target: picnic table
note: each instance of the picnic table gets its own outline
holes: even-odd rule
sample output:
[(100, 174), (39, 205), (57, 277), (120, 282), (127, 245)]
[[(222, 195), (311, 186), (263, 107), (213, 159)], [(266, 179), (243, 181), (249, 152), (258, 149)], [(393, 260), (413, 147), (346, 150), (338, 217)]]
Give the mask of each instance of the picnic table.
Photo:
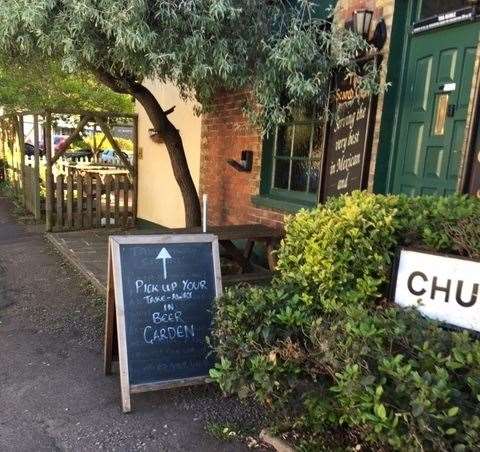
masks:
[(67, 166), (69, 174), (80, 173), (83, 177), (87, 174), (94, 175), (99, 174), (103, 183), (107, 175), (113, 176), (118, 175), (128, 175), (129, 171), (125, 168), (98, 164), (88, 164), (84, 165), (72, 164), (68, 164)]
[[(228, 275), (224, 277), (228, 282), (241, 281), (251, 281), (271, 278), (273, 270), (275, 269), (276, 263), (275, 257), (273, 252), (278, 245), (283, 236), (282, 231), (259, 224), (244, 224), (241, 225), (209, 226), (206, 232), (218, 236), (219, 243), (222, 249), (222, 256), (230, 258), (233, 261), (240, 267), (241, 271), (239, 275)], [(252, 262), (252, 256), (254, 247), (256, 243), (261, 243), (265, 245), (266, 259), (268, 264), (267, 268), (263, 267)], [(202, 227), (192, 227), (188, 228), (173, 228), (168, 230), (168, 233), (177, 234), (187, 234), (202, 233)], [(243, 249), (239, 247), (238, 243), (240, 240), (245, 242)]]

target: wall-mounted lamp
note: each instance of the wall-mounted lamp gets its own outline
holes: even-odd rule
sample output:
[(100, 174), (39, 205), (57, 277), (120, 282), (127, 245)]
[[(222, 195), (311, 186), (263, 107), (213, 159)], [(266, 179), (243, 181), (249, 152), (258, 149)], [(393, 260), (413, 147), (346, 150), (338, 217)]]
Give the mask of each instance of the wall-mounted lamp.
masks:
[(162, 136), (159, 132), (154, 129), (149, 129), (148, 131), (150, 139), (157, 144), (164, 143), (164, 140)]
[(358, 34), (362, 36), (364, 39), (368, 40), (370, 32), (370, 29), (373, 17), (373, 11), (364, 9), (362, 10), (355, 10), (353, 13), (353, 31)]
[(236, 170), (242, 172), (251, 172), (253, 165), (253, 151), (249, 150), (241, 150), (241, 158), (240, 162), (232, 159), (227, 160), (227, 163), (231, 166)]
[(377, 23), (372, 37), (370, 40), (370, 30), (374, 13), (370, 10), (362, 9), (364, 10), (356, 10), (353, 12), (352, 21), (348, 22), (354, 32), (360, 35), (370, 44), (374, 46), (380, 51), (383, 47), (387, 39), (387, 32), (386, 23), (382, 17)]

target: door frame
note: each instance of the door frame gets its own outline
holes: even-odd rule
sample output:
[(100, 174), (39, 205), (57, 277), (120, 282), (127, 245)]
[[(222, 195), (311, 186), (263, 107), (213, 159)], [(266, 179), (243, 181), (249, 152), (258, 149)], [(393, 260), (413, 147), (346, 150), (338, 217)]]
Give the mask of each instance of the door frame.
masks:
[(474, 174), (474, 160), (476, 156), (478, 146), (478, 142), (480, 138), (480, 79), (480, 30), (479, 32), (479, 43), (477, 47), (476, 57), (472, 82), (472, 87), (470, 97), (470, 103), (468, 109), (466, 121), (466, 135), (464, 139), (464, 146), (460, 163), (459, 173), (460, 175), (457, 188), (457, 191), (461, 193), (469, 193), (471, 186), (471, 179)]
[[(395, 5), (394, 18), (394, 27), (395, 33), (395, 21), (403, 22), (398, 30), (403, 32), (401, 36), (396, 38), (401, 40), (397, 50), (402, 54), (397, 88), (392, 87), (390, 92), (391, 100), (384, 105), (380, 135), (379, 149), (384, 149), (382, 155), (377, 156), (384, 161), (377, 162), (377, 167), (374, 184), (375, 191), (382, 193), (393, 193), (394, 176), (399, 150), (399, 127), (401, 123), (401, 106), (406, 94), (405, 86), (408, 58), (412, 40), (411, 27), (419, 13), (422, 0), (408, 0), (405, 14), (397, 18), (395, 12), (403, 8), (399, 5)], [(469, 104), (466, 122), (467, 126), (461, 155), (459, 172), (460, 176), (457, 182), (457, 191), (463, 193), (467, 191), (469, 180), (469, 165), (474, 155), (475, 140), (477, 135), (475, 125), (480, 125), (480, 84), (480, 32), (477, 50), (470, 98), (475, 100)], [(385, 124), (383, 118), (388, 109), (393, 110), (393, 116), (390, 124)], [(394, 62), (389, 53), (389, 80), (391, 73), (399, 68), (393, 68)], [(386, 170), (384, 174), (379, 174), (378, 170), (382, 167)]]

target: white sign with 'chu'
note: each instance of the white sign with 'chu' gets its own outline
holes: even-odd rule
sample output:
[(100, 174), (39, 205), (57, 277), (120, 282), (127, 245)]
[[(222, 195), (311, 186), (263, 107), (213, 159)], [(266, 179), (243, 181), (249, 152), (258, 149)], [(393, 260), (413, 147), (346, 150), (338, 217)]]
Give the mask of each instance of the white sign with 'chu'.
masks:
[(480, 302), (479, 298), (480, 276), (480, 263), (472, 260), (426, 253), (405, 249), (401, 249), (397, 264), (396, 275), (393, 282), (393, 301), (403, 307), (415, 307), (426, 317), (471, 330), (480, 331)]

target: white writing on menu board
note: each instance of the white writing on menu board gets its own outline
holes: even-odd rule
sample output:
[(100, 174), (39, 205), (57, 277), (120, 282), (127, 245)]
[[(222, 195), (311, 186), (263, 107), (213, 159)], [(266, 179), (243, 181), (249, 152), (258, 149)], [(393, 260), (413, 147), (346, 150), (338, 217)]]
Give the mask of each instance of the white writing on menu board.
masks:
[(139, 301), (148, 305), (158, 305), (159, 309), (151, 314), (151, 323), (145, 326), (143, 333), (144, 341), (148, 344), (160, 343), (177, 339), (189, 340), (195, 336), (195, 328), (193, 324), (184, 323), (183, 312), (177, 307), (176, 302), (187, 302), (192, 299), (194, 293), (207, 290), (207, 281), (203, 280), (197, 280), (183, 279), (167, 283), (163, 283), (155, 281), (145, 281), (139, 279), (135, 281), (135, 292), (139, 297)]
[[(357, 126), (362, 121), (362, 133), (364, 133), (363, 127), (363, 123), (367, 115), (367, 105), (358, 102), (356, 109), (352, 108), (351, 102), (338, 104), (337, 113), (334, 130), (336, 138), (334, 145), (335, 152), (342, 154), (330, 163), (329, 172), (329, 176), (334, 176), (340, 172), (346, 173), (342, 178), (337, 181), (337, 190), (342, 190), (347, 188), (351, 168), (361, 165), (363, 148), (358, 148), (361, 138), (361, 133)], [(348, 151), (357, 145), (356, 153), (349, 155)]]

